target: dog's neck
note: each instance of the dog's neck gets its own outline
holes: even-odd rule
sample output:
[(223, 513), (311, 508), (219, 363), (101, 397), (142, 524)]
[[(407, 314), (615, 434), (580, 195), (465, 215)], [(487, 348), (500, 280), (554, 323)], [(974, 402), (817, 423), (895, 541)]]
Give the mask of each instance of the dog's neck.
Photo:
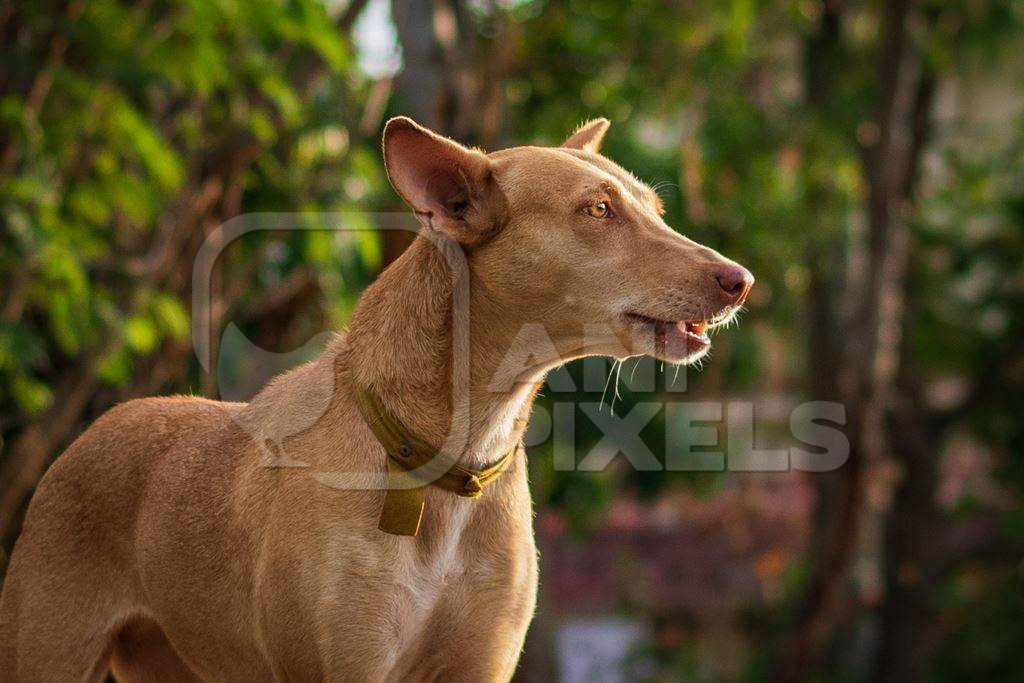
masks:
[(352, 379), (377, 394), (384, 406), (411, 431), (437, 448), (448, 444), (464, 466), (477, 467), (492, 463), (521, 438), (537, 386), (557, 359), (530, 358), (526, 363), (509, 362), (508, 353), (514, 342), (521, 346), (523, 339), (513, 317), (472, 275), (471, 268), (463, 273), (469, 280), (468, 292), (453, 282), (452, 264), (465, 263), (457, 245), (447, 239), (433, 240), (421, 235), (362, 295), (351, 320), (347, 338)]

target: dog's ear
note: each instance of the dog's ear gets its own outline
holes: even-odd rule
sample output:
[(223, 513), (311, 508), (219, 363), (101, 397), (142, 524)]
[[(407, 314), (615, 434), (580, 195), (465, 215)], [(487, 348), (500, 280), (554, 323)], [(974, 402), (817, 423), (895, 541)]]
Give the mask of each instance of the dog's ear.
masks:
[(386, 169), (391, 183), (399, 194), (412, 208), (417, 217), (425, 227), (444, 232), (465, 244), (471, 244), (490, 232), (500, 222), (503, 197), (493, 176), (490, 159), (483, 153), (463, 146), (423, 127), (406, 117), (395, 117), (387, 122), (383, 136), (383, 150)]
[(581, 125), (562, 145), (561, 147), (581, 150), (596, 153), (598, 152), (604, 136), (610, 125), (610, 120), (603, 118), (598, 118), (589, 121)]

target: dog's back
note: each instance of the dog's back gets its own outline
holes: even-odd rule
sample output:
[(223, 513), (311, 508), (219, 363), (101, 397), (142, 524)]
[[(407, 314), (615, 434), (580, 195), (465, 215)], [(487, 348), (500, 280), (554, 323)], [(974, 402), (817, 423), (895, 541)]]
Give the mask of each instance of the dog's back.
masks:
[[(130, 622), (146, 616), (137, 612), (146, 592), (145, 577), (140, 567), (139, 520), (144, 506), (161, 505), (161, 480), (173, 470), (178, 481), (191, 480), (192, 490), (175, 488), (180, 504), (166, 531), (188, 529), (191, 534), (209, 510), (188, 510), (202, 487), (211, 506), (232, 487), (227, 479), (237, 476), (242, 462), (240, 448), (217, 448), (217, 443), (236, 438), (238, 429), (231, 417), (242, 406), (189, 397), (136, 399), (111, 409), (86, 430), (49, 469), (32, 500), (5, 580), (0, 612), (0, 670), (17, 680), (36, 680), (42, 673), (18, 668), (17, 664), (52, 660), (45, 675), (67, 680), (100, 679), (105, 673), (106, 657), (117, 633)], [(60, 652), (62, 671), (54, 671), (52, 656)], [(198, 468), (191, 458), (200, 456), (206, 461)]]

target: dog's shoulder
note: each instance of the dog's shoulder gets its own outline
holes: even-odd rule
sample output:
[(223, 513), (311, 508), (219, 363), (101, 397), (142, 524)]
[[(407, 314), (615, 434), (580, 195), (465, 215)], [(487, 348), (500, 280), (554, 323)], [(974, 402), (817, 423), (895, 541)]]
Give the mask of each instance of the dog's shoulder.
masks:
[(150, 442), (164, 438), (172, 438), (184, 431), (192, 432), (216, 429), (228, 424), (244, 408), (245, 404), (217, 401), (195, 396), (175, 395), (133, 399), (114, 406), (100, 417), (85, 434), (95, 438), (115, 438), (121, 443), (139, 440)]

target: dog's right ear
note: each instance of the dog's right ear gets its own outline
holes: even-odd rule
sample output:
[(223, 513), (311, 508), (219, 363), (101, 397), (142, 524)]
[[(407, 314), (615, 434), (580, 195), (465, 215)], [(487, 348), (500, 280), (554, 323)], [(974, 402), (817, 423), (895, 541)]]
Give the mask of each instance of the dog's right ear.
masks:
[(610, 125), (610, 121), (605, 118), (598, 118), (589, 121), (581, 125), (561, 146), (565, 148), (576, 149), (594, 153), (598, 153), (603, 139)]
[(503, 199), (491, 172), (491, 162), (483, 152), (462, 146), (423, 127), (406, 117), (395, 117), (386, 122), (383, 137), (383, 153), (388, 176), (393, 187), (412, 208), (417, 217), (425, 227), (447, 233), (461, 243), (470, 244), (480, 239), (497, 224)]

